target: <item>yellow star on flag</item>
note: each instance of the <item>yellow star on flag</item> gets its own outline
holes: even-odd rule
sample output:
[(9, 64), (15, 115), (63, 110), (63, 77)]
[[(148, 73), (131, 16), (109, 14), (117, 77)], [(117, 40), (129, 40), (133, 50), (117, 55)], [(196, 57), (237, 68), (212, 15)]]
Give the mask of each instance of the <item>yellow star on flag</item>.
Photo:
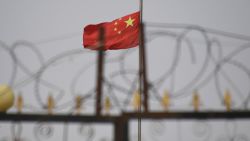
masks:
[(132, 19), (130, 16), (129, 19), (125, 21), (126, 25), (127, 23), (126, 28), (130, 26), (133, 26), (133, 21), (134, 23), (135, 19)]

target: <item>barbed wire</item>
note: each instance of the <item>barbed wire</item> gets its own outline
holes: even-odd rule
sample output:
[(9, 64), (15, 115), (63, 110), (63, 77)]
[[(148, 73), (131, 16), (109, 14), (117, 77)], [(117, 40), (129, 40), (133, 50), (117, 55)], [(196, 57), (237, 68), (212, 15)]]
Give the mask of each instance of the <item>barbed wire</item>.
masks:
[[(202, 27), (194, 25), (180, 24), (156, 23), (146, 23), (146, 36), (147, 48), (154, 48), (148, 45), (151, 42), (155, 42), (156, 39), (160, 38), (173, 40), (176, 44), (172, 47), (174, 51), (173, 60), (169, 68), (155, 78), (149, 80), (149, 93), (151, 98), (150, 101), (154, 101), (160, 103), (162, 98), (160, 90), (166, 87), (165, 83), (170, 82), (170, 96), (172, 99), (176, 99), (190, 96), (195, 89), (200, 90), (210, 83), (214, 81), (216, 93), (220, 101), (223, 101), (223, 92), (221, 76), (231, 85), (231, 89), (237, 93), (241, 101), (237, 106), (247, 109), (250, 96), (250, 90), (243, 94), (240, 89), (230, 77), (231, 77), (225, 70), (225, 65), (230, 65), (239, 69), (239, 73), (243, 73), (247, 75), (249, 82), (250, 78), (250, 70), (248, 66), (235, 59), (236, 56), (250, 48), (250, 37), (246, 36)], [(80, 94), (85, 101), (94, 101), (95, 87), (93, 86), (85, 92), (80, 92), (76, 90), (76, 86), (81, 82), (80, 77), (91, 69), (93, 70), (95, 66), (95, 60), (90, 60), (87, 64), (82, 66), (79, 70), (73, 77), (70, 83), (69, 91), (71, 95), (71, 98), (61, 104), (57, 104), (68, 94), (65, 93), (66, 89), (55, 84), (44, 78), (44, 73), (55, 65), (60, 65), (62, 59), (78, 56), (83, 56), (86, 54), (94, 54), (95, 52), (82, 49), (75, 49), (66, 51), (58, 54), (48, 59), (46, 59), (37, 46), (29, 41), (18, 41), (11, 46), (6, 45), (2, 40), (0, 46), (1, 49), (9, 54), (12, 62), (12, 70), (10, 78), (7, 83), (15, 89), (20, 89), (29, 84), (34, 83), (34, 94), (38, 105), (25, 104), (25, 108), (35, 111), (46, 111), (46, 101), (43, 97), (42, 88), (43, 87), (57, 91), (57, 96), (53, 95), (57, 102), (55, 109), (59, 111), (68, 108), (74, 107), (74, 97)], [(113, 108), (117, 108), (121, 111), (125, 111), (130, 105), (132, 98), (133, 92), (138, 89), (138, 68), (127, 66), (127, 58), (136, 53), (137, 48), (120, 51), (120, 54), (113, 57), (108, 50), (106, 53), (107, 56), (106, 65), (118, 65), (118, 69), (113, 71), (110, 73), (105, 75), (104, 80), (105, 94), (111, 98), (113, 104)], [(204, 39), (203, 47), (204, 45), (203, 60), (201, 66), (196, 74), (194, 74), (192, 79), (181, 88), (176, 89), (176, 78), (178, 67), (181, 63), (182, 52), (184, 48), (188, 48), (188, 53), (190, 58), (190, 62), (195, 65), (200, 57), (194, 46), (196, 40), (188, 35), (195, 31), (203, 41)], [(39, 69), (34, 71), (24, 62), (22, 62), (17, 52), (23, 48), (26, 48), (36, 55), (39, 61)], [(235, 46), (235, 50), (226, 55), (223, 51), (224, 47), (220, 39), (221, 36), (230, 40), (234, 39), (239, 40), (244, 43), (238, 46)], [(37, 42), (37, 45), (47, 44), (56, 41), (64, 40), (78, 35), (78, 33), (68, 35), (64, 35), (59, 37)], [(20, 80), (16, 80), (19, 70), (27, 75)], [(123, 81), (122, 85), (115, 80), (119, 78)], [(212, 52), (215, 50), (219, 53), (216, 55)], [(120, 98), (120, 93), (126, 98)], [(164, 65), (164, 61), (158, 64), (160, 65)], [(212, 69), (208, 67), (212, 63)], [(178, 31), (173, 31), (178, 28)]]

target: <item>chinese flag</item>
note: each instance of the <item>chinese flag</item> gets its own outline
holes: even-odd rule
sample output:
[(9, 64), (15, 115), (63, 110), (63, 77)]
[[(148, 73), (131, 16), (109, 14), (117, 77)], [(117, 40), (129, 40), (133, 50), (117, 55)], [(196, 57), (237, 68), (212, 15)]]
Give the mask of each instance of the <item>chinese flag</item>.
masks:
[(95, 25), (88, 25), (84, 28), (83, 41), (84, 48), (86, 48), (94, 50), (98, 50), (99, 36), (99, 30), (101, 26), (104, 30), (104, 50), (110, 50), (125, 49), (134, 47), (138, 46), (139, 42), (139, 37), (140, 13), (136, 12), (131, 14), (109, 22), (100, 23)]

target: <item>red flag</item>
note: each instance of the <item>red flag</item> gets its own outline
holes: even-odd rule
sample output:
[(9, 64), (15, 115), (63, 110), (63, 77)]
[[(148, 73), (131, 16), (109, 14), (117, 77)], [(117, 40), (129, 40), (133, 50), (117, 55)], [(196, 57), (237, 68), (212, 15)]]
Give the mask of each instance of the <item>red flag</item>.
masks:
[(98, 50), (98, 49), (99, 30), (102, 26), (105, 32), (104, 35), (104, 50), (110, 50), (125, 49), (135, 47), (139, 45), (139, 32), (140, 16), (139, 12), (136, 12), (131, 14), (109, 22), (100, 23), (95, 25), (87, 25), (84, 29), (83, 40), (83, 44), (85, 48), (93, 49), (94, 50)]

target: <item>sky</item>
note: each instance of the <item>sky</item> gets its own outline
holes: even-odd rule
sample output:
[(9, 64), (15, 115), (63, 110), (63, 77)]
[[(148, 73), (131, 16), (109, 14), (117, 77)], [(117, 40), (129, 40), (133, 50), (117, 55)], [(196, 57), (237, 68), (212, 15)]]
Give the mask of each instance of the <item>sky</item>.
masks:
[[(112, 20), (135, 11), (139, 10), (139, 1), (131, 0), (104, 0), (106, 1), (86, 0), (82, 1), (78, 0), (71, 2), (65, 0), (45, 1), (36, 2), (31, 0), (15, 1), (3, 1), (1, 3), (0, 15), (1, 19), (1, 25), (0, 29), (1, 33), (1, 40), (12, 42), (15, 40), (30, 39), (30, 41), (36, 42), (44, 39), (56, 37), (66, 34), (82, 32), (83, 25), (84, 26), (91, 23), (97, 23)], [(218, 1), (214, 0), (207, 1), (191, 0), (187, 1), (159, 0), (152, 1), (148, 0), (144, 0), (144, 15), (143, 20), (153, 22), (180, 23), (195, 24), (207, 27), (219, 29), (236, 33), (245, 34), (249, 35), (250, 29), (247, 28), (250, 23), (248, 15), (250, 2), (245, 0), (234, 1), (222, 0)]]

